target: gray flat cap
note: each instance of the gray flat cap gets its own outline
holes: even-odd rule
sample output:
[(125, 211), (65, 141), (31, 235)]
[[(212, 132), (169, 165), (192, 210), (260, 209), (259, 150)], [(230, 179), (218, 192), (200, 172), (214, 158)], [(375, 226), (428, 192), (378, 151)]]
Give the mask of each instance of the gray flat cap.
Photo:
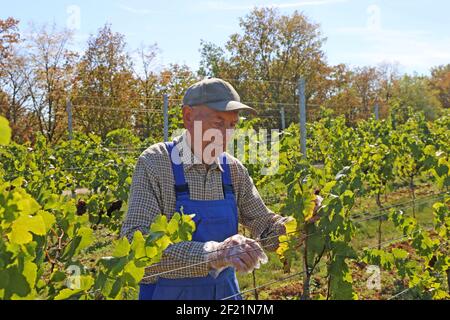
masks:
[(232, 86), (226, 81), (216, 78), (207, 78), (195, 84), (188, 89), (183, 100), (183, 105), (187, 105), (192, 107), (200, 105), (205, 105), (210, 108), (220, 111), (230, 111), (247, 110), (256, 113), (256, 110), (240, 102), (240, 96)]

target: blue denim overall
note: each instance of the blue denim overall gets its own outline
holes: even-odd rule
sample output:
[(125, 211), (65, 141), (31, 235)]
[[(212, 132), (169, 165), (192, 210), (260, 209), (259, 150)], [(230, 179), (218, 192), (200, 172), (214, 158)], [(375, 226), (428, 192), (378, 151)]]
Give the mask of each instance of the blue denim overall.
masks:
[[(196, 224), (196, 229), (191, 240), (201, 242), (214, 241), (221, 242), (238, 233), (238, 212), (231, 179), (230, 169), (227, 163), (225, 153), (219, 158), (223, 168), (222, 176), (224, 200), (191, 200), (188, 185), (185, 180), (183, 165), (180, 161), (171, 160), (175, 183), (176, 199), (176, 209), (178, 213), (182, 206), (185, 214), (195, 214), (194, 220)], [(169, 279), (160, 277), (155, 284), (140, 284), (139, 300), (219, 300), (239, 293), (239, 287), (234, 268), (229, 267), (223, 271), (215, 278), (210, 275), (204, 277)], [(178, 156), (179, 154), (174, 142), (165, 144), (170, 155)], [(233, 298), (233, 300), (242, 300), (241, 294)]]

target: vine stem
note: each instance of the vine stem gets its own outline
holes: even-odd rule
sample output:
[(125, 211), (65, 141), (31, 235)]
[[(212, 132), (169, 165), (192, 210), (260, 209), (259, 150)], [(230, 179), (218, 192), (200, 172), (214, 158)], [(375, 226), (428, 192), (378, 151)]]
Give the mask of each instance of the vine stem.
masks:
[[(381, 214), (379, 218), (378, 229), (378, 247), (379, 251), (381, 249), (382, 237), (382, 225), (384, 216), (382, 215)], [(383, 206), (381, 202), (381, 196), (380, 192), (377, 192), (376, 199), (377, 207), (378, 205), (380, 211), (381, 210), (383, 209)]]
[(447, 275), (447, 280), (448, 292), (450, 295), (450, 269), (447, 269), (446, 273)]
[(413, 211), (413, 217), (416, 218), (416, 214), (415, 201), (416, 197), (415, 196), (414, 176), (411, 176), (410, 179), (409, 184), (412, 197), (413, 205), (412, 207)]
[[(253, 288), (255, 288), (254, 290), (254, 294), (255, 300), (259, 300), (259, 296), (257, 288), (257, 284), (256, 271), (254, 270), (253, 269), (252, 274)], [(243, 235), (246, 236), (246, 231), (244, 228), (243, 233)], [(260, 241), (259, 237), (257, 240), (258, 241)]]
[(303, 262), (304, 266), (304, 270), (305, 276), (303, 282), (303, 292), (300, 298), (300, 300), (310, 300), (310, 278), (311, 274), (309, 268), (307, 259), (308, 253), (308, 248), (307, 250), (308, 244), (308, 239), (305, 239), (304, 252)]

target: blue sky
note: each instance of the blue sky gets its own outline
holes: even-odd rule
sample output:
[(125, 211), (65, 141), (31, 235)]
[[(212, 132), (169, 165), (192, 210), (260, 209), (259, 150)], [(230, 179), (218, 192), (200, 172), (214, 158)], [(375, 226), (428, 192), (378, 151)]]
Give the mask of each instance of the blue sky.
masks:
[(288, 14), (296, 10), (302, 11), (314, 21), (321, 24), (322, 32), (328, 39), (324, 47), (328, 61), (332, 64), (347, 63), (353, 66), (372, 65), (382, 62), (398, 62), (402, 72), (427, 74), (432, 66), (450, 63), (450, 0), (380, 0), (376, 1), (356, 0), (323, 0), (237, 1), (205, 0), (191, 1), (95, 0), (49, 1), (0, 0), (0, 18), (11, 16), (21, 20), (21, 31), (26, 31), (30, 22), (38, 24), (55, 22), (60, 27), (70, 26), (75, 32), (74, 46), (79, 50), (83, 49), (90, 34), (94, 33), (107, 22), (112, 24), (113, 30), (125, 34), (130, 50), (138, 48), (142, 44), (149, 44), (157, 43), (161, 50), (159, 64), (164, 65), (171, 63), (185, 63), (196, 71), (200, 60), (199, 48), (201, 38), (223, 46), (231, 33), (239, 32), (239, 17), (245, 16), (254, 6), (274, 6), (279, 8), (281, 12)]

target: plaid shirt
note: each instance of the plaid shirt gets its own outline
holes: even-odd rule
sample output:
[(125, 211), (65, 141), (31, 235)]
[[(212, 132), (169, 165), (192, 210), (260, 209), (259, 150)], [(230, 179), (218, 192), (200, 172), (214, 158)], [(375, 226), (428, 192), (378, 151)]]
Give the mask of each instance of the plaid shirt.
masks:
[[(176, 211), (176, 199), (174, 187), (174, 181), (170, 159), (164, 143), (159, 143), (152, 146), (142, 153), (137, 162), (133, 176), (128, 205), (128, 211), (121, 232), (121, 236), (126, 236), (131, 242), (134, 232), (139, 230), (144, 234), (148, 233), (149, 227), (157, 215), (164, 214), (170, 219)], [(263, 239), (270, 236), (270, 239), (260, 241), (266, 250), (275, 251), (279, 245), (277, 236), (286, 233), (284, 225), (287, 219), (273, 213), (266, 207), (244, 165), (231, 155), (227, 154), (238, 210), (239, 222), (251, 232), (252, 237)], [(147, 268), (142, 283), (152, 283), (156, 282), (155, 274), (195, 264), (195, 266), (163, 274), (163, 278), (171, 278), (202, 277), (207, 276), (210, 270), (206, 261), (206, 253), (201, 242), (188, 241), (169, 246), (164, 252), (160, 262)], [(224, 198), (222, 188), (221, 166), (216, 162), (208, 168), (205, 164), (200, 164), (188, 145), (184, 134), (175, 139), (183, 164), (186, 181), (189, 185), (191, 200), (219, 200)]]

